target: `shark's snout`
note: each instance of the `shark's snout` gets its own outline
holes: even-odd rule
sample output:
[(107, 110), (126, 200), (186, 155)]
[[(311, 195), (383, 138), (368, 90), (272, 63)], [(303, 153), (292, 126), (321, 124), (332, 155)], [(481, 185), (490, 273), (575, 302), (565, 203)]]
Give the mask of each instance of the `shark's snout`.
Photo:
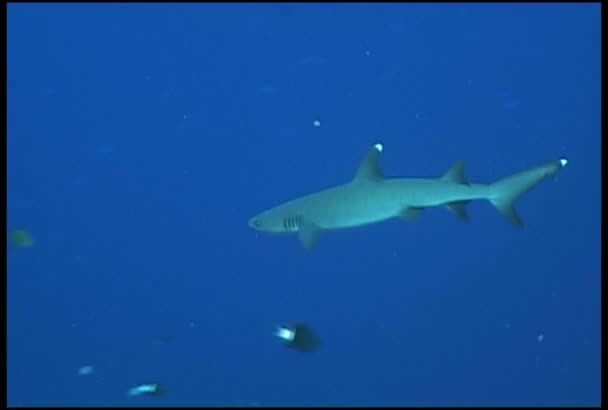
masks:
[(255, 217), (253, 218), (251, 218), (248, 222), (248, 226), (254, 229), (260, 229), (261, 227), (261, 222), (259, 218)]

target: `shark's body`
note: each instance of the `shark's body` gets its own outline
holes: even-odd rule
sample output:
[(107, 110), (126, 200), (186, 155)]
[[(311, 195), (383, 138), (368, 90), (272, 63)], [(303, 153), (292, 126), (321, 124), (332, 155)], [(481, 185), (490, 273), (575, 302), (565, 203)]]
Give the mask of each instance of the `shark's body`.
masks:
[(483, 199), (490, 201), (513, 225), (522, 226), (522, 222), (512, 205), (522, 195), (548, 176), (556, 174), (568, 161), (564, 158), (546, 163), (502, 179), (492, 184), (471, 184), (464, 178), (464, 161), (458, 161), (443, 177), (432, 179), (408, 178), (384, 178), (378, 161), (383, 146), (377, 143), (368, 151), (352, 181), (342, 185), (320, 191), (285, 203), (263, 212), (249, 221), (249, 226), (262, 231), (280, 233), (297, 233), (304, 247), (309, 249), (314, 246), (320, 233), (324, 231), (355, 227), (379, 222), (399, 216), (409, 220), (414, 220), (424, 208), (435, 206), (446, 206), (460, 218), (467, 220), (466, 204), (472, 200)]

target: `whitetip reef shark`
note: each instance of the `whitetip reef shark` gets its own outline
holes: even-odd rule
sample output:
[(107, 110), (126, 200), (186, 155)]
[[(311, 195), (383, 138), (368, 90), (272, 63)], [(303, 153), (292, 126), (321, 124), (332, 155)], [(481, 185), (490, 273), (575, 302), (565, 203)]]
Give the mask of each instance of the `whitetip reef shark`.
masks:
[(400, 217), (408, 221), (414, 221), (426, 207), (445, 206), (459, 218), (465, 220), (469, 219), (466, 206), (470, 201), (481, 199), (489, 201), (513, 226), (522, 227), (523, 223), (514, 207), (514, 202), (548, 176), (553, 176), (569, 162), (563, 157), (528, 169), (501, 179), (491, 184), (478, 184), (467, 182), (464, 173), (464, 161), (458, 161), (440, 178), (385, 178), (380, 166), (380, 154), (383, 149), (382, 144), (378, 143), (371, 147), (363, 159), (353, 179), (349, 182), (292, 200), (267, 210), (250, 219), (248, 223), (250, 227), (260, 231), (274, 233), (297, 233), (301, 244), (307, 249), (313, 249), (320, 234), (325, 231), (356, 227), (379, 222), (396, 217)]

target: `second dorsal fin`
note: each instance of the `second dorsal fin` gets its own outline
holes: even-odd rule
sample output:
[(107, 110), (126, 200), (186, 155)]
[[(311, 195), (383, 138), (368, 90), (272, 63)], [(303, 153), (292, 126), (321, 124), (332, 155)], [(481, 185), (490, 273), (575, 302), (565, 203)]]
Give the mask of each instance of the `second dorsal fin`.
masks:
[(439, 179), (460, 184), (470, 185), (470, 183), (466, 180), (464, 172), (464, 167), (465, 163), (464, 160), (459, 160)]

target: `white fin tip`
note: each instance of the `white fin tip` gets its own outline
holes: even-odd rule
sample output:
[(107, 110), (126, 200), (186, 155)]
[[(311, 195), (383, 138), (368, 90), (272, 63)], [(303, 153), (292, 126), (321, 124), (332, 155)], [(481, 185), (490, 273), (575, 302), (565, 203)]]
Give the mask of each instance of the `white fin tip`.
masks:
[(376, 143), (374, 146), (374, 147), (378, 152), (382, 152), (383, 148), (383, 145), (380, 143)]
[(563, 157), (559, 159), (561, 166), (564, 167), (567, 165), (568, 161), (566, 158)]

